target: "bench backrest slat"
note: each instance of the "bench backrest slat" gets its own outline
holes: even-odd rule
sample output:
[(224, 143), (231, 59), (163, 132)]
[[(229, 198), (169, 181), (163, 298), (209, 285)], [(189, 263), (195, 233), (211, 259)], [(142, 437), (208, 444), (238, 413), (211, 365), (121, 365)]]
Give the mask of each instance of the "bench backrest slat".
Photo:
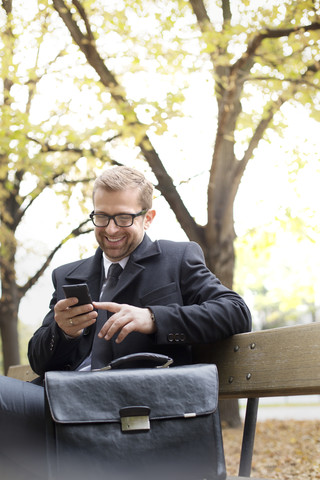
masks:
[(34, 373), (29, 365), (13, 365), (15, 366), (10, 366), (8, 370), (7, 376), (10, 377), (25, 381), (31, 381), (35, 379), (38, 375)]
[(311, 394), (320, 394), (320, 322), (310, 324), (279, 328), (236, 335), (213, 345), (199, 346), (195, 348), (195, 360), (199, 362), (216, 363), (219, 371), (220, 391), (220, 398), (236, 398), (259, 397)]

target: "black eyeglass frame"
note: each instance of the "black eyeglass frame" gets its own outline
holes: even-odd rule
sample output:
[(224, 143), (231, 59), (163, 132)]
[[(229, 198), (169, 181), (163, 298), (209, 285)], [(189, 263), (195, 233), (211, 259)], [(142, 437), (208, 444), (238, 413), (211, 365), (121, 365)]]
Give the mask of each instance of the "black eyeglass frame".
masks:
[[(117, 227), (122, 228), (127, 228), (132, 226), (136, 217), (143, 215), (147, 213), (148, 209), (144, 209), (139, 212), (135, 214), (129, 213), (122, 213), (114, 215), (109, 215), (101, 213), (94, 213), (94, 211), (91, 212), (89, 216), (95, 227), (100, 228), (106, 228), (109, 224), (111, 220), (112, 219)], [(116, 217), (121, 216), (125, 216), (123, 215), (130, 216), (131, 216), (131, 224), (129, 225), (118, 225), (116, 218)], [(106, 218), (106, 225), (96, 225), (94, 218), (97, 214), (98, 215)]]

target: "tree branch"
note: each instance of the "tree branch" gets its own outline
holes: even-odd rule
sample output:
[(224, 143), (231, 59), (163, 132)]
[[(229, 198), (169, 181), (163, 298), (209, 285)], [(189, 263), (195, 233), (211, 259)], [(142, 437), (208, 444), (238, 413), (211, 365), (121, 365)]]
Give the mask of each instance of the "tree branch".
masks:
[[(73, 40), (79, 47), (86, 57), (88, 62), (98, 74), (102, 83), (109, 88), (112, 98), (117, 102), (125, 102), (125, 93), (123, 88), (118, 83), (114, 76), (107, 67), (98, 53), (93, 40), (82, 33), (76, 22), (73, 18), (69, 9), (63, 0), (52, 0), (55, 8), (64, 22), (69, 31)], [(81, 17), (86, 14), (81, 6), (82, 15), (79, 11)], [(88, 21), (87, 16), (85, 16), (87, 23)], [(75, 7), (78, 2), (74, 2)]]
[[(66, 173), (65, 169), (62, 165), (51, 177), (46, 176), (46, 177), (40, 179), (40, 181), (33, 191), (26, 196), (24, 200), (25, 205), (23, 209), (20, 207), (18, 219), (20, 221), (27, 211), (45, 188), (59, 183), (67, 185), (71, 185), (81, 183), (87, 183), (93, 180), (90, 178), (86, 178), (74, 180), (69, 180), (65, 178), (60, 178)], [(32, 141), (41, 146), (41, 152), (46, 153), (50, 152), (67, 153), (76, 153), (80, 156), (86, 156), (88, 152), (94, 157), (99, 157), (100, 160), (111, 165), (121, 165), (123, 164), (105, 155), (98, 155), (98, 150), (94, 149), (93, 147), (89, 149), (84, 149), (77, 147), (66, 145), (63, 147), (52, 147), (47, 142), (43, 143), (37, 139), (27, 135), (28, 140)], [(121, 136), (121, 133), (109, 138), (106, 142), (110, 142), (115, 139)], [(71, 164), (72, 166), (78, 161), (77, 157)]]
[(263, 41), (268, 38), (277, 38), (286, 37), (294, 33), (304, 32), (309, 31), (320, 30), (320, 22), (316, 22), (309, 25), (289, 28), (282, 28), (276, 29), (266, 28), (255, 36), (253, 38), (249, 43), (246, 51), (235, 63), (231, 68), (232, 75), (237, 71), (244, 69), (245, 64), (247, 63), (250, 58), (252, 58)]
[(51, 177), (46, 179), (47, 180), (42, 179), (34, 189), (34, 190), (27, 195), (24, 199), (25, 207), (19, 209), (19, 214), (17, 217), (18, 224), (24, 216), (28, 210), (43, 191), (44, 189), (53, 185), (60, 184), (72, 185), (82, 183), (86, 183), (93, 180), (91, 178), (87, 178), (79, 180), (79, 179), (73, 181), (66, 179), (60, 179), (64, 172), (65, 171), (60, 171), (55, 175)]
[(12, 13), (12, 0), (2, 0), (2, 5), (4, 9), (5, 10), (7, 15), (10, 15), (8, 14)]
[[(57, 59), (64, 55), (64, 54), (63, 50), (56, 55), (54, 59), (53, 59), (44, 66), (44, 73), (41, 75), (35, 75), (26, 82), (25, 84), (28, 88), (28, 99), (26, 105), (26, 111), (28, 115), (30, 112), (31, 107), (31, 103), (35, 93), (36, 87), (39, 82), (48, 72), (49, 67), (55, 63)], [(34, 67), (33, 66), (35, 73), (38, 66), (38, 61), (40, 50), (40, 45), (37, 52), (36, 61)]]
[(197, 23), (198, 23), (201, 29), (205, 29), (206, 31), (209, 26), (212, 28), (212, 25), (205, 6), (203, 0), (189, 0), (189, 2), (195, 15), (197, 19)]
[(273, 102), (265, 111), (263, 116), (260, 121), (250, 141), (247, 149), (245, 152), (243, 157), (236, 165), (237, 178), (241, 178), (242, 175), (248, 163), (252, 156), (254, 149), (257, 148), (259, 143), (263, 136), (263, 135), (274, 116), (276, 112), (280, 110), (280, 107), (285, 103), (285, 99), (279, 98), (277, 102)]
[(72, 0), (72, 2), (78, 11), (85, 24), (86, 28), (87, 34), (88, 39), (92, 42), (94, 41), (94, 36), (92, 32), (91, 27), (84, 9), (80, 2), (77, 0)]
[[(97, 156), (98, 150), (92, 147), (88, 149), (72, 146), (71, 144), (67, 144), (61, 147), (52, 146), (47, 142), (43, 142), (27, 134), (27, 139), (36, 143), (41, 146), (41, 152), (45, 153), (50, 152), (71, 152), (76, 153), (83, 156), (88, 152), (93, 156)], [(122, 136), (120, 132), (119, 134), (113, 136), (106, 140), (105, 143), (109, 143), (114, 140)], [(112, 164), (117, 164), (116, 160), (111, 160), (108, 156), (103, 156), (102, 159), (109, 159), (107, 160), (114, 163)]]
[(52, 250), (39, 270), (30, 278), (28, 280), (24, 285), (19, 287), (19, 294), (20, 300), (24, 296), (29, 289), (36, 283), (50, 264), (53, 258), (56, 253), (66, 242), (72, 238), (78, 237), (81, 235), (86, 234), (93, 231), (93, 227), (82, 231), (83, 226), (87, 224), (91, 220), (86, 220), (81, 223), (78, 227), (72, 230), (69, 235), (68, 235)]
[(227, 22), (231, 20), (231, 15), (230, 0), (222, 0), (222, 7), (224, 22)]
[[(243, 80), (250, 80), (250, 82), (259, 81), (270, 81), (282, 83), (285, 82), (290, 83), (297, 86), (301, 85), (305, 85), (309, 87), (313, 88), (316, 90), (320, 90), (320, 85), (315, 84), (305, 79), (305, 75), (308, 73), (303, 74), (300, 79), (294, 79), (287, 77), (285, 77), (281, 79), (276, 77), (264, 76), (262, 76), (248, 77)], [(313, 71), (310, 69), (308, 69), (308, 71)]]

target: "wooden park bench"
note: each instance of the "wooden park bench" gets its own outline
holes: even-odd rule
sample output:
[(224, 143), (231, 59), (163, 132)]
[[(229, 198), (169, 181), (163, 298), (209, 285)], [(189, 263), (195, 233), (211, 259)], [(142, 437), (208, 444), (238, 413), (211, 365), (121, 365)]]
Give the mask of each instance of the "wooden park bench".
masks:
[(207, 363), (214, 363), (218, 366), (220, 386), (219, 390), (220, 398), (230, 399), (235, 398), (239, 399), (248, 398), (247, 403), (239, 470), (239, 477), (227, 477), (237, 479), (250, 477), (254, 440), (259, 398), (264, 397), (320, 394), (320, 323), (309, 324), (279, 328), (236, 335), (205, 348), (197, 347), (195, 360)]
[[(214, 363), (218, 366), (220, 386), (220, 398), (228, 399), (235, 398), (239, 399), (247, 398), (247, 406), (243, 432), (243, 438), (238, 477), (228, 477), (228, 480), (243, 480), (250, 476), (259, 398), (263, 397), (320, 394), (320, 322), (311, 324), (280, 328), (235, 335), (212, 345), (198, 346), (194, 348), (195, 358), (196, 363)], [(24, 366), (24, 374), (20, 367), (12, 367), (7, 375), (26, 380), (30, 380), (34, 374), (29, 367)]]

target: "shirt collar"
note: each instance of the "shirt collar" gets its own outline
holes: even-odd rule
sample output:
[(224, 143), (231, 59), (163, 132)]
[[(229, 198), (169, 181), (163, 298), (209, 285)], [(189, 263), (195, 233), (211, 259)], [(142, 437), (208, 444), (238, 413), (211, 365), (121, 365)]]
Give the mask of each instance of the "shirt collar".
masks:
[(121, 260), (117, 262), (112, 262), (106, 257), (104, 253), (103, 254), (103, 261), (105, 274), (105, 278), (107, 277), (108, 271), (109, 268), (112, 263), (119, 263), (124, 270), (129, 258), (129, 256), (127, 256)]

